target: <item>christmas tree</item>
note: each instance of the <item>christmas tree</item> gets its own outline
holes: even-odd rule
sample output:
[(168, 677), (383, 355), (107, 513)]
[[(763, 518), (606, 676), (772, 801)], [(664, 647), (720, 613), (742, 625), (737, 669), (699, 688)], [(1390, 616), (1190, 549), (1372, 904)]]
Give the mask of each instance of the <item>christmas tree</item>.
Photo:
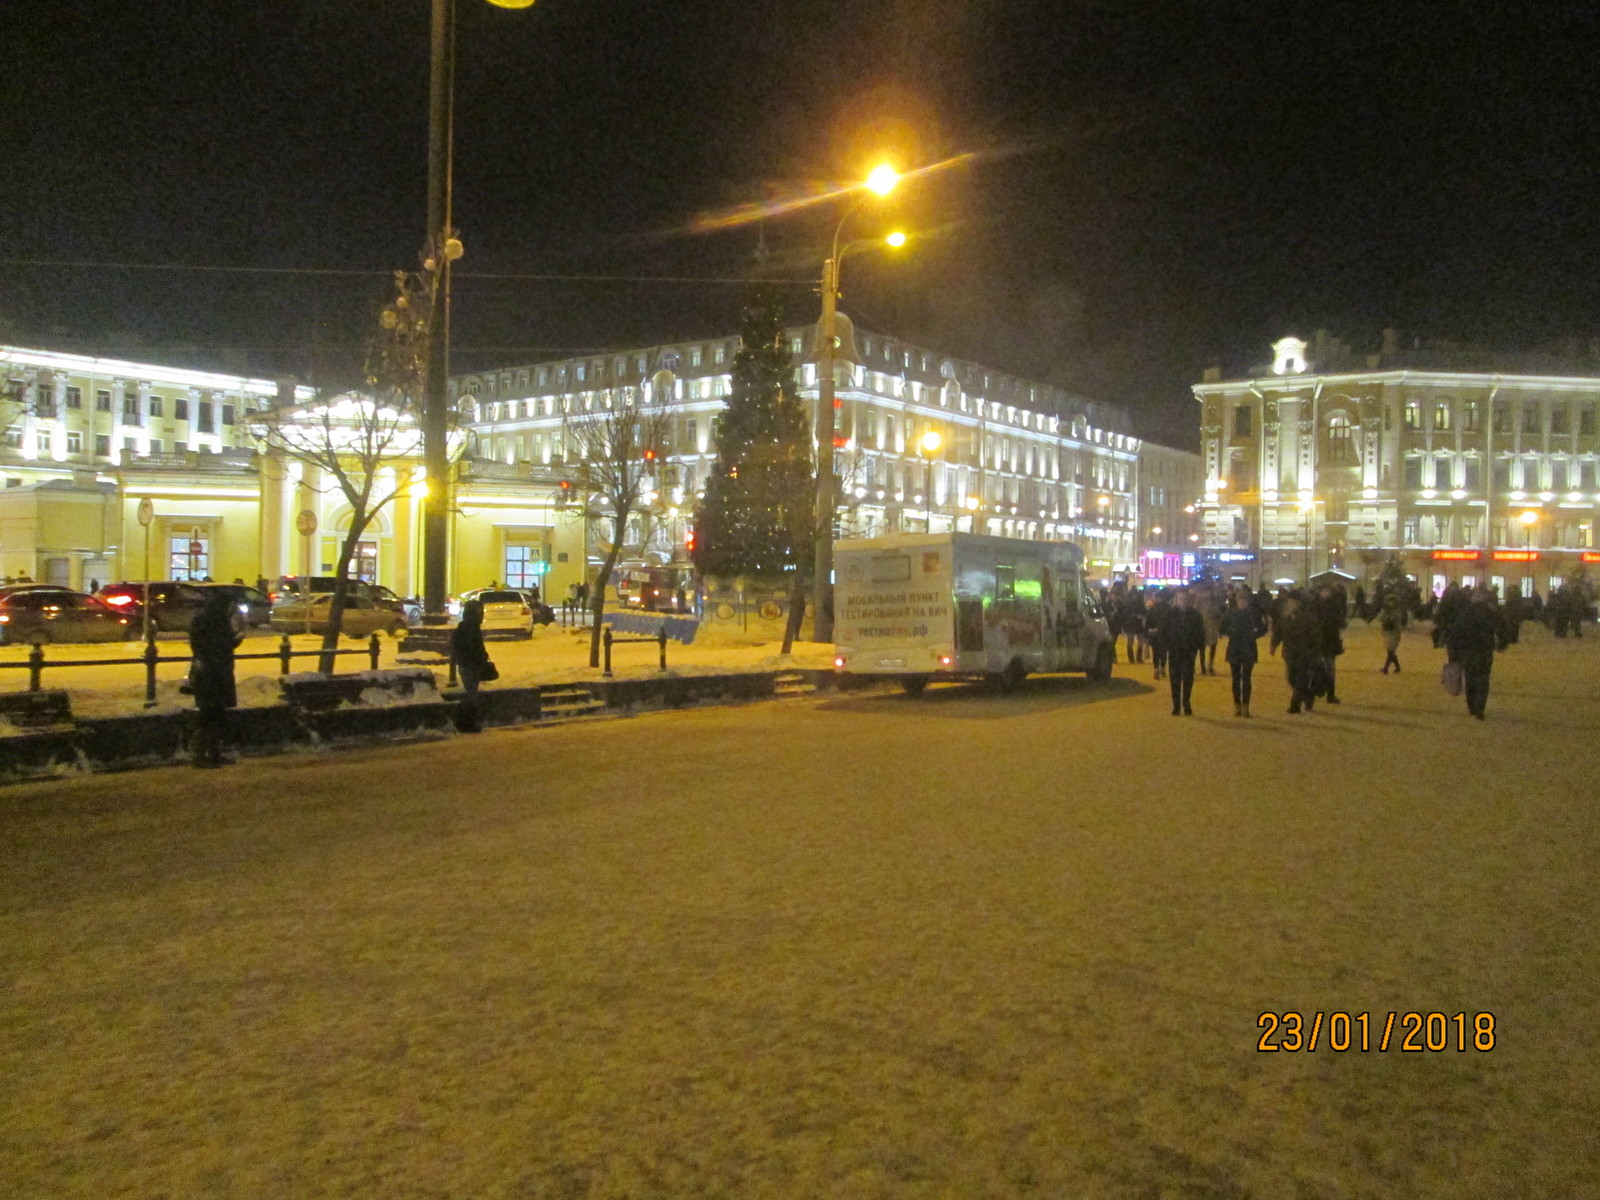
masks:
[(732, 363), (731, 388), (726, 411), (719, 416), (715, 431), (718, 455), (696, 514), (693, 559), (700, 574), (724, 578), (754, 576), (774, 580), (787, 572), (791, 579), (804, 575), (812, 554), (812, 512), (815, 481), (807, 410), (797, 391), (790, 356), (783, 340), (780, 313), (773, 295), (763, 290), (755, 295), (741, 318), (741, 345)]

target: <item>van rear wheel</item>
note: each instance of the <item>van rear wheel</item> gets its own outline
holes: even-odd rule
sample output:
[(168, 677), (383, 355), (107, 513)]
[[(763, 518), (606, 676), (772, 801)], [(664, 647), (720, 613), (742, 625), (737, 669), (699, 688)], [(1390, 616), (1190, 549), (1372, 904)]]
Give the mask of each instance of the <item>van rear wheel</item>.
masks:
[(901, 683), (902, 688), (907, 695), (913, 697), (921, 695), (926, 689), (928, 681), (925, 677), (912, 676), (902, 678)]
[(1002, 693), (1009, 693), (1014, 691), (1022, 684), (1028, 673), (1022, 661), (1014, 657), (1001, 672), (992, 677), (996, 688)]
[(1099, 647), (1096, 653), (1094, 665), (1088, 673), (1090, 679), (1096, 681), (1105, 681), (1111, 678), (1113, 671), (1113, 652), (1110, 645), (1106, 644)]

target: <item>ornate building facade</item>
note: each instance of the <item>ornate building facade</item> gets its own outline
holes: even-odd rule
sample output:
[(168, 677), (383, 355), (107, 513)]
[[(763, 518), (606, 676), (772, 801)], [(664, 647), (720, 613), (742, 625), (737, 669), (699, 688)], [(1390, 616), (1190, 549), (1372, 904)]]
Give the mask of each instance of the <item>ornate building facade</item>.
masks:
[(1392, 330), (1377, 353), (1362, 356), (1323, 334), (1310, 343), (1289, 336), (1273, 344), (1273, 361), (1242, 379), (1224, 380), (1214, 371), (1192, 390), (1200, 406), (1204, 482), (1202, 547), (1253, 555), (1257, 579), (1301, 581), (1330, 567), (1358, 578), (1372, 578), (1390, 555), (1399, 555), (1407, 572), (1436, 591), (1452, 580), (1486, 581), (1512, 591), (1549, 590), (1580, 567), (1600, 563), (1595, 534), (1600, 496), (1600, 356), (1490, 355), (1455, 348), (1401, 349)]

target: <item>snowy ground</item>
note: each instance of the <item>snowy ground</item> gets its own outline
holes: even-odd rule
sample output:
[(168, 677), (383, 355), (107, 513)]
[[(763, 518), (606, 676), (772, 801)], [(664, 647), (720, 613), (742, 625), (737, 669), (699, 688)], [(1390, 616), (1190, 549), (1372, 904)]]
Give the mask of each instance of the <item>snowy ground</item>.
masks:
[[(74, 714), (88, 718), (144, 711), (143, 643), (47, 646), (43, 687), (69, 689)], [(788, 660), (780, 657), (781, 643), (759, 632), (703, 629), (689, 647), (669, 640), (667, 655), (669, 674), (684, 675), (832, 666), (831, 646), (799, 642)], [(498, 686), (527, 686), (601, 679), (601, 669), (588, 667), (589, 641), (587, 632), (555, 625), (539, 628), (531, 639), (489, 642), (490, 654), (502, 674)], [(278, 659), (241, 660), (236, 666), (240, 704), (248, 708), (280, 702)], [(613, 673), (616, 678), (654, 677), (660, 674), (657, 643), (624, 642), (613, 647)], [(192, 708), (192, 700), (177, 691), (188, 670), (187, 663), (158, 663), (156, 712)], [(240, 646), (240, 653), (275, 652), (281, 635), (257, 630)], [(6, 667), (0, 670), (0, 692), (26, 689), (27, 671)], [(187, 657), (187, 638), (172, 634), (159, 640), (157, 653)], [(396, 639), (381, 638), (380, 669), (402, 665)], [(26, 664), (30, 648), (25, 646), (0, 646), (0, 664)], [(50, 669), (50, 661), (123, 659), (120, 665)], [(337, 670), (342, 673), (368, 669), (365, 653), (340, 656)], [(296, 651), (320, 648), (321, 637), (296, 635), (290, 641)], [(314, 669), (315, 658), (292, 659), (293, 671)], [(366, 641), (346, 638), (339, 643), (342, 649), (364, 649)], [(428, 664), (436, 671), (442, 688), (448, 668), (442, 664)]]
[[(0, 1192), (16, 1197), (676, 1197), (1423, 1198), (1592, 1198), (1600, 1175), (1600, 937), (1594, 883), (1600, 861), (1595, 776), (1600, 639), (1559, 643), (1537, 628), (1499, 662), (1485, 724), (1443, 693), (1425, 635), (1407, 637), (1404, 675), (1381, 677), (1376, 636), (1356, 630), (1341, 669), (1344, 705), (1290, 718), (1277, 662), (1263, 665), (1254, 721), (1233, 718), (1225, 677), (1198, 681), (1195, 718), (1172, 718), (1147, 669), (1122, 667), (1111, 685), (1036, 679), (1005, 699), (967, 688), (798, 700), (254, 762), (223, 772), (168, 770), (13, 787), (0, 794)], [(1258, 1053), (1259, 1014), (1371, 1012), (1372, 1052)], [(1492, 1051), (1377, 1051), (1388, 1011), (1494, 1013)]]

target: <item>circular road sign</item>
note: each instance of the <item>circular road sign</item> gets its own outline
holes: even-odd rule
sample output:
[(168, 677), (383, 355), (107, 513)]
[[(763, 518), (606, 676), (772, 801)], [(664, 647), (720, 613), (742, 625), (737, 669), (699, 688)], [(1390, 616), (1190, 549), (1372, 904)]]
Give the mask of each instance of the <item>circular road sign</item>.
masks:
[(154, 514), (153, 502), (149, 497), (145, 497), (140, 502), (137, 509), (137, 518), (140, 525), (147, 528), (152, 522)]
[(296, 528), (300, 534), (308, 536), (316, 532), (318, 524), (316, 515), (314, 511), (307, 509), (300, 512), (296, 519)]

